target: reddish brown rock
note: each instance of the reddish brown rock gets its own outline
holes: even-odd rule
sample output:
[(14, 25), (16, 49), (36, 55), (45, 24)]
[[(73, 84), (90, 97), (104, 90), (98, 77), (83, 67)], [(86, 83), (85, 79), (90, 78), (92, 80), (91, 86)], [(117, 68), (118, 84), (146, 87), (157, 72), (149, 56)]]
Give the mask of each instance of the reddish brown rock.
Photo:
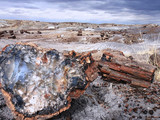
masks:
[(124, 81), (131, 84), (132, 85), (140, 86), (145, 87), (149, 87), (152, 82), (154, 77), (154, 73), (156, 69), (157, 68), (153, 66), (148, 64), (144, 64), (139, 62), (137, 62), (129, 58), (125, 57), (123, 53), (121, 52), (115, 51), (108, 49), (105, 51), (103, 51), (103, 55), (98, 63), (99, 68), (102, 75), (104, 79), (109, 80), (107, 79), (111, 79), (119, 81)]

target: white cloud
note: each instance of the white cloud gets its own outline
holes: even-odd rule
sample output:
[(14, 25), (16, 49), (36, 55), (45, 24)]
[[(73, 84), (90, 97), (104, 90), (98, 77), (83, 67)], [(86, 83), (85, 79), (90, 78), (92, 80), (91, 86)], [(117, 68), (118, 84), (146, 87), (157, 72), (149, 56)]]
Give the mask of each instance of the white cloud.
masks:
[[(7, 5), (7, 2), (2, 2), (2, 3), (7, 6), (3, 8), (5, 9), (0, 9), (0, 18), (2, 19), (6, 18), (11, 19), (9, 18), (16, 19), (26, 19), (33, 20), (52, 21), (72, 21), (85, 22), (100, 23), (104, 22), (115, 23), (144, 23), (153, 22), (160, 23), (160, 17), (157, 16), (156, 19), (158, 20), (153, 19), (153, 16), (151, 15), (142, 14), (138, 14), (134, 11), (127, 8), (124, 8), (120, 10), (122, 11), (116, 10), (112, 10), (110, 9), (106, 11), (107, 10), (91, 9), (93, 10), (81, 10), (83, 11), (77, 10), (73, 10), (69, 8), (65, 7), (65, 9), (63, 9), (64, 3), (56, 4), (49, 4), (46, 2), (39, 2), (25, 3), (21, 4), (21, 7), (14, 7), (20, 4), (15, 3), (11, 5)], [(93, 1), (90, 5), (92, 4), (92, 6), (96, 4), (103, 4), (103, 1)], [(32, 7), (38, 8), (40, 9), (35, 9), (29, 8)], [(90, 4), (88, 2), (88, 1), (86, 3)], [(125, 1), (121, 1), (119, 2), (123, 2)], [(31, 6), (30, 7), (26, 7), (29, 6)]]

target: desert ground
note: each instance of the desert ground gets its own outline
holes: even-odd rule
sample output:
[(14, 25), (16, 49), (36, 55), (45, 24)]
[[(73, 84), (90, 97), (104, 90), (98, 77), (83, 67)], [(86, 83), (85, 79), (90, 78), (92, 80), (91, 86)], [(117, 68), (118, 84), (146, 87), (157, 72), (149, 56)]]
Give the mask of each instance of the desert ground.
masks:
[[(0, 20), (0, 31), (3, 31), (0, 36), (0, 49), (2, 49), (5, 45), (14, 43), (19, 42), (30, 42), (35, 43), (39, 46), (46, 48), (53, 48), (59, 51), (70, 50), (74, 50), (77, 52), (81, 52), (95, 50), (100, 50), (104, 49), (109, 48), (121, 51), (126, 55), (132, 55), (135, 59), (139, 54), (144, 55), (140, 60), (149, 61), (144, 56), (150, 56), (152, 53), (157, 51), (160, 45), (159, 38), (160, 26), (155, 24), (137, 25), (132, 25), (100, 24), (78, 23), (48, 23), (36, 21), (30, 21), (10, 20)], [(82, 35), (78, 35), (78, 31), (82, 31)], [(11, 35), (12, 33), (13, 31), (13, 35)]]
[[(157, 69), (155, 73), (154, 80), (151, 87), (147, 88), (137, 87), (133, 87), (127, 84), (121, 82), (113, 81), (103, 81), (100, 76), (93, 82), (92, 82), (83, 95), (79, 98), (73, 100), (71, 104), (71, 108), (50, 119), (53, 120), (118, 120), (126, 120), (131, 119), (135, 120), (139, 119), (146, 120), (156, 120), (160, 119), (160, 69), (160, 26), (155, 24), (135, 25), (107, 24), (74, 23), (73, 22), (63, 23), (51, 23), (36, 21), (7, 20), (0, 20), (0, 52), (7, 44), (13, 44), (21, 42), (23, 43), (30, 42), (34, 43), (43, 48), (50, 48), (58, 50), (60, 52), (69, 51), (73, 50), (77, 52), (85, 52), (95, 50), (101, 50), (109, 48), (115, 50), (123, 52), (125, 56), (130, 57), (136, 61), (148, 64), (154, 65)], [(5, 119), (7, 120), (14, 119), (14, 117), (9, 109), (6, 105), (5, 100), (0, 92), (0, 119), (4, 120)]]

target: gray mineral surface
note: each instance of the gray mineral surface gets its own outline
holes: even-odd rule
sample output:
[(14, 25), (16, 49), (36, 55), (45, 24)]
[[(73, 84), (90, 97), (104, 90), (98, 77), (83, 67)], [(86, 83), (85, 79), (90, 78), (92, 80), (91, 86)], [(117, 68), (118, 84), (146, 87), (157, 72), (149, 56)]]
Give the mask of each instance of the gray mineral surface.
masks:
[(0, 64), (1, 68), (0, 69), (0, 81), (3, 89), (13, 96), (11, 100), (15, 107), (17, 111), (26, 115), (30, 115), (39, 114), (47, 114), (50, 109), (50, 113), (55, 112), (68, 105), (67, 97), (69, 93), (74, 89), (84, 89), (87, 83), (83, 70), (83, 66), (80, 65), (75, 59), (69, 58), (65, 58), (62, 54), (55, 50), (43, 51), (39, 50), (32, 46), (26, 45), (22, 45), (19, 44), (15, 45), (10, 45), (1, 53), (0, 58), (1, 63)]

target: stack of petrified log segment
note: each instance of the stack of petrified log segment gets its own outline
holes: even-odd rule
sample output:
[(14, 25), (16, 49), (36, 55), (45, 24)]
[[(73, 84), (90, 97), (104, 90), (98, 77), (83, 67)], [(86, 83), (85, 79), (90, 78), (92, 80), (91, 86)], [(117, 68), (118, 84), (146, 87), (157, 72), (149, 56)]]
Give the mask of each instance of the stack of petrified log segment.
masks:
[(16, 39), (16, 38), (15, 34), (13, 30), (8, 30), (10, 31), (0, 31), (0, 38), (3, 37), (8, 37), (10, 39)]
[(128, 83), (132, 85), (144, 87), (149, 87), (152, 82), (154, 77), (154, 73), (156, 69), (155, 67), (149, 64), (144, 64), (139, 62), (133, 61), (135, 60), (131, 57), (125, 57), (123, 53), (119, 51), (108, 49), (104, 50), (98, 52), (100, 53), (94, 52), (93, 51), (93, 55), (96, 54), (101, 55), (97, 61), (98, 63), (98, 67), (100, 71), (100, 75), (102, 75), (103, 79), (106, 80), (110, 80), (123, 81)]

